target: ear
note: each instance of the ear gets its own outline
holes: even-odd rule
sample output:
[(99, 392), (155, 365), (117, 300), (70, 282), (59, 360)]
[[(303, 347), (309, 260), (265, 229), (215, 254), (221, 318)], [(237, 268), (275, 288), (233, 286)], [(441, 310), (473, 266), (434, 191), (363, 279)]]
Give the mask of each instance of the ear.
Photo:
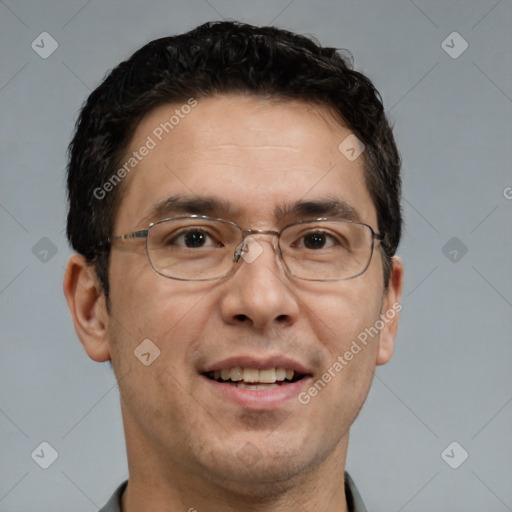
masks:
[(379, 343), (379, 347), (377, 355), (376, 364), (381, 365), (386, 363), (390, 360), (393, 353), (395, 338), (397, 333), (399, 312), (402, 308), (400, 301), (402, 293), (403, 279), (403, 264), (401, 259), (394, 255), (391, 260), (392, 268), (387, 290), (383, 300), (381, 314), (381, 319), (384, 325), (380, 332)]
[(82, 255), (76, 254), (69, 259), (64, 279), (63, 289), (71, 314), (76, 332), (86, 352), (93, 361), (102, 362), (110, 360), (110, 351), (107, 339), (108, 316), (105, 299), (95, 271)]

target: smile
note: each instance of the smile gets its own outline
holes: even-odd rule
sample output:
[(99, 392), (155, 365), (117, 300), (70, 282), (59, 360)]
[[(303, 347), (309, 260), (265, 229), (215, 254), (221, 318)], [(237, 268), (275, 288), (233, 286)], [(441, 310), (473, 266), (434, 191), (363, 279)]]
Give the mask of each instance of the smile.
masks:
[(260, 369), (248, 367), (239, 367), (226, 368), (209, 372), (204, 374), (209, 378), (216, 381), (234, 385), (240, 388), (256, 390), (270, 389), (278, 387), (285, 384), (295, 382), (303, 378), (305, 376), (293, 370), (281, 367), (273, 368)]

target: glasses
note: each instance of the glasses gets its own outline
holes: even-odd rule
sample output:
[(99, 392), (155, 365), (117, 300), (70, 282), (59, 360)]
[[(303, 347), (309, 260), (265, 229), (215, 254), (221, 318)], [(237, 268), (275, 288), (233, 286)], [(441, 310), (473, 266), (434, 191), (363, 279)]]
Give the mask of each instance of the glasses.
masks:
[(285, 271), (299, 279), (315, 281), (335, 281), (351, 279), (363, 274), (369, 266), (375, 245), (385, 239), (383, 234), (375, 233), (371, 226), (362, 223), (324, 218), (298, 221), (287, 225), (279, 231), (243, 229), (231, 221), (196, 215), (163, 219), (149, 225), (148, 229), (111, 237), (108, 242), (123, 241), (145, 238), (147, 255), (151, 265), (156, 272), (165, 277), (178, 280), (205, 281), (221, 279), (231, 274), (242, 258), (250, 264), (262, 251), (262, 247), (254, 240), (253, 235), (272, 235), (274, 249)]

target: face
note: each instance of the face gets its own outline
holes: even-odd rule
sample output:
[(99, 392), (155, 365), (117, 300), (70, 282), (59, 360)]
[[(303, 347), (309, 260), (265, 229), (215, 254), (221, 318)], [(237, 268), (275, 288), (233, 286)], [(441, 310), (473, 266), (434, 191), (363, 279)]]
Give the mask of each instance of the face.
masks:
[[(305, 474), (344, 461), (348, 431), (368, 393), (375, 366), (390, 358), (396, 321), (390, 321), (349, 356), (354, 341), (392, 307), (399, 290), (392, 284), (385, 295), (380, 250), (375, 250), (367, 271), (357, 278), (343, 281), (321, 282), (300, 280), (287, 274), (273, 250), (273, 236), (263, 235), (254, 237), (263, 250), (254, 261), (241, 259), (231, 276), (215, 281), (180, 281), (160, 276), (149, 264), (142, 239), (113, 245), (110, 267), (110, 313), (107, 330), (108, 349), (120, 387), (129, 457), (151, 461), (151, 468), (159, 467), (178, 478), (188, 475), (219, 485), (247, 487), (277, 483), (284, 486)], [(362, 156), (351, 162), (337, 148), (351, 132), (338, 124), (326, 109), (297, 102), (276, 102), (244, 96), (219, 96), (200, 100), (168, 133), (157, 131), (181, 105), (161, 106), (146, 116), (138, 126), (126, 155), (126, 160), (151, 138), (156, 143), (125, 180), (115, 223), (115, 236), (141, 229), (162, 218), (186, 214), (206, 214), (235, 222), (243, 229), (277, 230), (294, 221), (324, 216), (291, 211), (296, 202), (323, 202), (334, 199), (351, 207), (360, 220), (378, 231), (376, 212), (364, 182)], [(301, 380), (263, 389), (247, 389), (209, 379), (207, 372), (235, 367), (294, 370)], [(147, 338), (160, 350), (160, 355), (146, 367), (133, 353)], [(197, 203), (177, 210), (165, 200), (178, 196)], [(203, 198), (220, 205), (212, 210), (196, 210)], [(325, 385), (310, 391), (319, 378)]]

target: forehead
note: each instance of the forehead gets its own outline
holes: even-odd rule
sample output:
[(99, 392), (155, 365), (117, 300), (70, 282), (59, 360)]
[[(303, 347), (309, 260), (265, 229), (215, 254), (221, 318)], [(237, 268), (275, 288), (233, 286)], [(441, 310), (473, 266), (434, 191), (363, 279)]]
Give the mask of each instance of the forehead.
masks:
[[(337, 148), (352, 132), (339, 123), (327, 108), (298, 101), (278, 101), (239, 95), (220, 95), (214, 97), (158, 107), (145, 116), (137, 127), (125, 154), (124, 162), (135, 164), (126, 175), (115, 223), (116, 231), (147, 227), (148, 223), (173, 214), (173, 203), (194, 204), (197, 210), (212, 203), (219, 211), (189, 211), (226, 217), (239, 222), (248, 222), (253, 227), (270, 223), (286, 216), (304, 216), (314, 214), (314, 203), (336, 204), (346, 211), (351, 210), (352, 220), (359, 220), (375, 225), (375, 210), (365, 185), (362, 156), (350, 162)], [(295, 208), (299, 203), (310, 203), (308, 208)]]

